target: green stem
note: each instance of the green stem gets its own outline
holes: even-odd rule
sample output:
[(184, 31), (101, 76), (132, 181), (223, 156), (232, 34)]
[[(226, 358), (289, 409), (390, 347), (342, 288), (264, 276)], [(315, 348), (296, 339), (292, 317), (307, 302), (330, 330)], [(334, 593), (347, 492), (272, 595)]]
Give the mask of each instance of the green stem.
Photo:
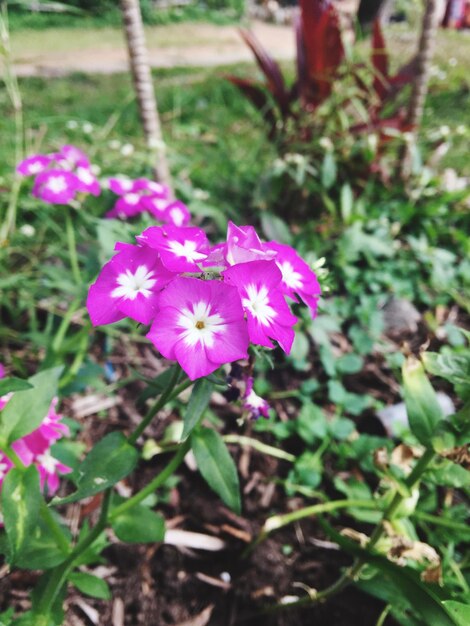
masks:
[[(174, 371), (167, 388), (150, 408), (145, 416), (133, 432), (128, 438), (128, 442), (133, 445), (135, 444), (140, 436), (145, 430), (155, 416), (172, 397), (176, 397), (181, 392), (175, 387), (181, 372), (180, 367), (176, 365)], [(189, 381), (191, 385), (193, 381)]]
[[(352, 566), (347, 570), (329, 587), (312, 595), (294, 602), (282, 605), (278, 604), (267, 608), (263, 613), (270, 613), (287, 609), (298, 608), (326, 600), (337, 594), (354, 581), (360, 573), (366, 561), (367, 556), (362, 556), (356, 558)], [(397, 491), (391, 502), (386, 509), (379, 524), (375, 528), (366, 546), (368, 552), (378, 543), (384, 532), (384, 522), (392, 519), (394, 514), (402, 503), (406, 496)], [(424, 472), (435, 457), (434, 450), (427, 449), (417, 463), (410, 474), (404, 482), (406, 489), (411, 490), (416, 486)], [(320, 505), (315, 505), (309, 508), (312, 515), (312, 509), (329, 504), (336, 504), (333, 502)], [(281, 519), (289, 518), (299, 512), (295, 512), (279, 517)], [(256, 540), (255, 545), (259, 542), (260, 538), (264, 531), (264, 528)], [(269, 532), (281, 526), (277, 526), (268, 530)], [(302, 508), (302, 512), (308, 510)], [(346, 501), (336, 501), (339, 502), (348, 502)], [(320, 513), (317, 509), (316, 514)]]
[(470, 538), (470, 528), (467, 524), (456, 522), (450, 519), (442, 518), (425, 512), (419, 511), (415, 511), (412, 516), (419, 521), (428, 522), (432, 524), (453, 530), (459, 533), (463, 533)]
[(53, 535), (58, 546), (63, 553), (68, 555), (70, 552), (70, 545), (60, 527), (60, 526), (49, 508), (46, 504), (44, 500), (42, 500), (40, 510), (41, 516), (44, 521)]
[(190, 441), (186, 440), (179, 448), (176, 454), (164, 469), (151, 481), (142, 489), (120, 505), (113, 509), (109, 516), (109, 521), (113, 520), (123, 513), (134, 507), (141, 502), (163, 484), (176, 470), (182, 462), (190, 447)]
[(77, 252), (75, 233), (69, 206), (65, 204), (65, 209), (66, 231), (69, 255), (70, 263), (72, 271), (75, 281), (78, 286), (82, 286), (82, 281)]
[(237, 444), (243, 446), (249, 446), (264, 454), (294, 463), (296, 459), (295, 455), (293, 455), (277, 448), (263, 443), (255, 439), (246, 436), (238, 435), (227, 435), (222, 438), (227, 443)]
[(102, 506), (99, 520), (89, 533), (77, 544), (72, 552), (66, 560), (51, 572), (51, 576), (45, 588), (36, 610), (38, 625), (43, 623), (48, 624), (47, 619), (59, 592), (65, 583), (68, 575), (73, 568), (76, 561), (82, 554), (98, 537), (105, 529), (107, 521), (112, 490), (110, 488), (104, 492)]
[(76, 298), (71, 304), (62, 319), (58, 330), (52, 342), (52, 348), (54, 352), (58, 352), (62, 344), (73, 317), (80, 305), (82, 300), (81, 298)]

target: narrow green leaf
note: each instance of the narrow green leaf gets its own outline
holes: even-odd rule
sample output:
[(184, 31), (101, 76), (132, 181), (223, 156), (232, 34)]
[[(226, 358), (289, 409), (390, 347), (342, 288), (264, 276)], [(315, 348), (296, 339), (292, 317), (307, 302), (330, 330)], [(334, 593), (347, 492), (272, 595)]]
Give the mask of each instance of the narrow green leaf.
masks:
[(10, 443), (30, 433), (39, 427), (47, 413), (53, 399), (57, 394), (58, 381), (63, 370), (63, 366), (42, 371), (27, 380), (32, 388), (16, 392), (0, 414), (0, 439)]
[(111, 593), (108, 585), (106, 581), (91, 574), (80, 572), (72, 572), (67, 579), (80, 591), (84, 594), (98, 599), (109, 600), (111, 597)]
[(4, 395), (10, 392), (15, 392), (27, 390), (32, 388), (32, 385), (26, 380), (14, 377), (7, 378), (0, 379), (0, 396)]
[[(48, 570), (60, 564), (67, 558), (68, 554), (58, 547), (56, 538), (44, 521), (40, 518), (35, 520), (34, 528), (28, 537), (28, 542), (15, 561), (15, 566), (23, 569), (32, 570)], [(71, 536), (69, 530), (62, 527), (61, 529), (64, 535), (64, 539), (71, 542)]]
[(280, 218), (268, 212), (262, 212), (261, 217), (261, 224), (264, 233), (268, 239), (275, 240), (285, 244), (289, 244), (292, 243), (292, 235), (287, 224)]
[(16, 562), (17, 558), (28, 545), (29, 540), (36, 526), (42, 497), (40, 490), (39, 474), (36, 466), (32, 465), (24, 470), (13, 468), (5, 477), (2, 487), (2, 509), (4, 520), (4, 524), (8, 540), (10, 552), (10, 562)]
[(468, 626), (470, 623), (470, 605), (450, 600), (442, 602), (452, 616), (455, 622), (459, 626)]
[(236, 468), (233, 460), (229, 453), (227, 448), (219, 434), (215, 431), (208, 428), (200, 427), (192, 432), (191, 437), (191, 445), (199, 469), (203, 477), (209, 485), (221, 498), (226, 504), (236, 512), (240, 514), (241, 508), (239, 482)]
[(213, 384), (204, 378), (200, 378), (195, 384), (183, 418), (184, 424), (181, 440), (183, 441), (187, 439), (191, 432), (198, 423), (209, 404), (213, 389)]
[(337, 168), (335, 158), (331, 151), (327, 151), (324, 156), (321, 168), (321, 183), (325, 189), (330, 189), (336, 181), (337, 175)]
[(129, 543), (147, 543), (162, 542), (165, 535), (165, 523), (162, 516), (154, 512), (147, 507), (142, 505), (137, 505), (116, 518), (112, 523), (112, 527), (119, 539), (124, 542)]
[(341, 187), (340, 198), (340, 206), (341, 214), (343, 221), (347, 224), (350, 222), (353, 210), (354, 198), (351, 186), (347, 183)]
[(77, 491), (69, 496), (61, 499), (55, 498), (52, 503), (59, 504), (73, 502), (96, 494), (110, 487), (129, 474), (137, 464), (138, 458), (138, 451), (128, 443), (124, 435), (118, 431), (107, 435), (91, 450), (78, 469)]
[(388, 560), (385, 556), (371, 553), (345, 537), (338, 532), (322, 518), (317, 519), (328, 536), (341, 546), (344, 550), (363, 559), (364, 562), (377, 568), (399, 591), (422, 617), (426, 623), (435, 626), (462, 626), (452, 616), (431, 587), (421, 581), (417, 572), (408, 567), (401, 567)]
[(410, 427), (413, 433), (422, 444), (428, 447), (432, 445), (432, 439), (436, 432), (437, 427), (443, 418), (443, 414), (437, 399), (436, 394), (425, 373), (423, 366), (420, 361), (413, 357), (409, 357), (403, 365), (404, 398), (408, 415)]

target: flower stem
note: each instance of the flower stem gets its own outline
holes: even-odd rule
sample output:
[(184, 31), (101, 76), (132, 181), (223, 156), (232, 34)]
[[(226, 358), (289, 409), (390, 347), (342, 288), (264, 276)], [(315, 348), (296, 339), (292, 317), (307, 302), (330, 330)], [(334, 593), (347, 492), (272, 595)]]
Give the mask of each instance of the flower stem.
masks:
[(109, 521), (113, 520), (117, 517), (135, 506), (144, 500), (147, 496), (151, 494), (169, 478), (179, 466), (183, 460), (190, 447), (190, 441), (186, 440), (179, 448), (176, 454), (164, 469), (151, 481), (142, 489), (124, 502), (112, 510), (109, 516)]
[[(287, 609), (298, 608), (327, 600), (341, 591), (357, 578), (367, 560), (367, 554), (356, 558), (352, 566), (343, 573), (332, 585), (321, 591), (312, 594), (295, 602), (283, 604), (278, 604), (266, 608), (262, 613), (270, 613)], [(368, 552), (378, 543), (384, 532), (384, 522), (391, 520), (406, 496), (398, 491), (384, 512), (381, 520), (375, 528), (365, 548)], [(429, 465), (435, 457), (433, 449), (426, 449), (424, 453), (404, 482), (404, 486), (409, 490), (414, 488)], [(289, 519), (293, 521), (299, 518), (294, 515), (300, 512), (295, 512), (282, 516), (278, 519)], [(254, 543), (253, 548), (267, 535), (266, 531), (262, 531)], [(309, 507), (310, 511), (316, 507), (324, 507), (335, 502)], [(271, 527), (268, 532), (275, 529)], [(308, 509), (302, 509), (303, 513)], [(338, 503), (347, 501), (337, 501)]]
[(69, 207), (65, 205), (66, 232), (67, 238), (69, 255), (70, 263), (72, 271), (75, 281), (78, 286), (82, 286), (82, 281), (81, 274), (79, 266), (76, 244), (75, 232)]
[[(135, 444), (140, 436), (145, 430), (155, 416), (168, 401), (179, 394), (182, 391), (178, 391), (179, 387), (175, 388), (177, 382), (181, 372), (180, 366), (176, 365), (172, 376), (165, 391), (161, 395), (150, 408), (145, 416), (133, 432), (128, 438), (128, 442), (133, 445)], [(191, 385), (193, 381), (189, 381)]]

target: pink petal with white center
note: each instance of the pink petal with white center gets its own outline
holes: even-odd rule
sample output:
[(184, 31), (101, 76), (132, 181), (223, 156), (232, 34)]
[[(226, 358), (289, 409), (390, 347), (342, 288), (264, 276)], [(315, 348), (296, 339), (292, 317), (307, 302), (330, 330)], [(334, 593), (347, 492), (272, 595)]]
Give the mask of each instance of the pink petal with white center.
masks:
[(237, 287), (239, 292), (243, 307), (247, 316), (247, 323), (250, 340), (256, 344), (272, 348), (273, 346), (270, 339), (276, 340), (285, 352), (289, 354), (295, 335), (293, 325), (297, 322), (297, 318), (292, 314), (286, 302), (280, 289), (282, 277), (281, 273), (274, 261), (255, 261), (232, 266), (223, 272), (224, 281)]
[(134, 191), (134, 181), (127, 177), (121, 176), (116, 177), (112, 177), (108, 179), (108, 186), (111, 191), (117, 195), (123, 195), (130, 192)]
[(315, 317), (317, 312), (318, 300), (321, 294), (321, 287), (315, 274), (305, 261), (301, 258), (295, 250), (289, 246), (272, 241), (264, 244), (266, 249), (276, 252), (275, 261), (282, 273), (282, 287), (284, 294), (294, 299), (296, 293), (310, 309), (312, 317)]
[(136, 215), (145, 211), (146, 207), (144, 201), (144, 197), (137, 193), (132, 191), (125, 194), (118, 199), (113, 208), (105, 214), (105, 217), (110, 218), (120, 218), (125, 219)]
[(167, 186), (155, 181), (145, 178), (139, 178), (134, 181), (133, 191), (138, 191), (140, 192), (144, 191), (149, 193), (149, 195), (153, 195), (164, 199), (168, 199), (170, 195), (170, 191)]
[(244, 263), (257, 260), (269, 260), (275, 255), (271, 252), (264, 249), (262, 243), (253, 226), (244, 226), (238, 227), (229, 220), (227, 235), (227, 239), (225, 253), (225, 258), (228, 265), (235, 265), (239, 263)]
[(23, 176), (27, 176), (36, 175), (46, 170), (53, 159), (48, 155), (36, 154), (38, 155), (33, 155), (25, 159), (18, 164), (16, 171)]
[(84, 167), (78, 166), (75, 172), (78, 181), (77, 190), (79, 191), (88, 193), (95, 196), (99, 196), (101, 191), (100, 185), (97, 179), (90, 169)]
[(61, 163), (63, 165), (65, 160), (69, 163), (72, 169), (79, 167), (90, 168), (90, 163), (86, 154), (81, 150), (75, 146), (71, 145), (63, 145), (59, 152), (54, 155), (57, 163)]
[(164, 267), (155, 251), (147, 247), (129, 245), (122, 248), (103, 268), (96, 281), (90, 288), (87, 300), (87, 306), (93, 325), (109, 324), (128, 316), (137, 321), (144, 324), (149, 324), (154, 317), (158, 309), (158, 295), (162, 288), (174, 278), (174, 274), (170, 272)]
[(66, 466), (52, 456), (49, 450), (48, 450), (36, 457), (35, 462), (37, 465), (40, 477), (40, 486), (43, 491), (47, 486), (47, 491), (49, 495), (53, 495), (57, 490), (59, 486), (59, 474), (66, 474), (72, 472), (72, 468)]
[(146, 210), (158, 220), (162, 222), (166, 221), (165, 219), (166, 215), (166, 211), (168, 204), (168, 200), (159, 196), (153, 196), (143, 196), (142, 199), (143, 204)]
[(209, 244), (206, 236), (203, 230), (195, 227), (186, 227), (180, 228), (173, 225), (166, 225), (161, 227), (157, 226), (150, 227), (137, 237), (138, 242), (146, 245), (159, 251), (160, 256), (163, 263), (169, 270), (176, 272), (196, 272), (200, 270), (199, 266), (207, 257), (209, 249)]
[(160, 310), (147, 336), (164, 357), (171, 359), (176, 359), (192, 381), (217, 369), (220, 365), (247, 357), (248, 337), (243, 311), (236, 288), (224, 284), (219, 281), (204, 281), (192, 278), (178, 277), (161, 293), (159, 302)]
[(78, 186), (78, 180), (75, 174), (64, 170), (56, 169), (49, 169), (36, 176), (32, 194), (46, 202), (54, 204), (67, 204), (74, 199)]
[(246, 380), (246, 387), (243, 402), (244, 408), (249, 411), (253, 419), (257, 419), (261, 415), (266, 418), (269, 418), (269, 404), (263, 398), (256, 394), (253, 388), (253, 378), (249, 376)]
[(167, 205), (165, 212), (164, 222), (165, 221), (178, 227), (182, 227), (187, 225), (191, 219), (191, 215), (187, 206), (183, 202), (179, 201), (174, 201)]

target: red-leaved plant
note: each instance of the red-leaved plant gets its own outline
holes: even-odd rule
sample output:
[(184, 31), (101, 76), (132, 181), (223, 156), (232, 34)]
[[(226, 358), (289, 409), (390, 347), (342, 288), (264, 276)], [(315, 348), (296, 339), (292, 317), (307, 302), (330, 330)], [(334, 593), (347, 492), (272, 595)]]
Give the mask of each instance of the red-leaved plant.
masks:
[(348, 131), (354, 134), (377, 132), (379, 141), (378, 155), (380, 155), (380, 146), (388, 140), (387, 129), (404, 132), (411, 129), (407, 122), (405, 110), (399, 106), (392, 106), (392, 112), (385, 116), (384, 111), (403, 88), (414, 79), (415, 61), (410, 62), (392, 76), (389, 70), (389, 59), (382, 31), (378, 20), (374, 22), (372, 38), (372, 51), (370, 68), (373, 73), (372, 81), (365, 81), (363, 77), (367, 67), (364, 63), (345, 63), (345, 54), (338, 14), (330, 0), (300, 0), (300, 13), (295, 21), (297, 55), (296, 60), (297, 77), (289, 88), (278, 64), (250, 31), (242, 30), (241, 35), (252, 51), (265, 78), (265, 82), (234, 76), (228, 77), (262, 113), (268, 125), (268, 134), (271, 139), (282, 140), (287, 151), (292, 147), (292, 136), (286, 141), (286, 133), (291, 134), (294, 127), (295, 140), (311, 141), (316, 111), (330, 97), (337, 81), (344, 81), (348, 76), (352, 77), (357, 87), (357, 94), (367, 112), (367, 119), (355, 119), (352, 107)]

